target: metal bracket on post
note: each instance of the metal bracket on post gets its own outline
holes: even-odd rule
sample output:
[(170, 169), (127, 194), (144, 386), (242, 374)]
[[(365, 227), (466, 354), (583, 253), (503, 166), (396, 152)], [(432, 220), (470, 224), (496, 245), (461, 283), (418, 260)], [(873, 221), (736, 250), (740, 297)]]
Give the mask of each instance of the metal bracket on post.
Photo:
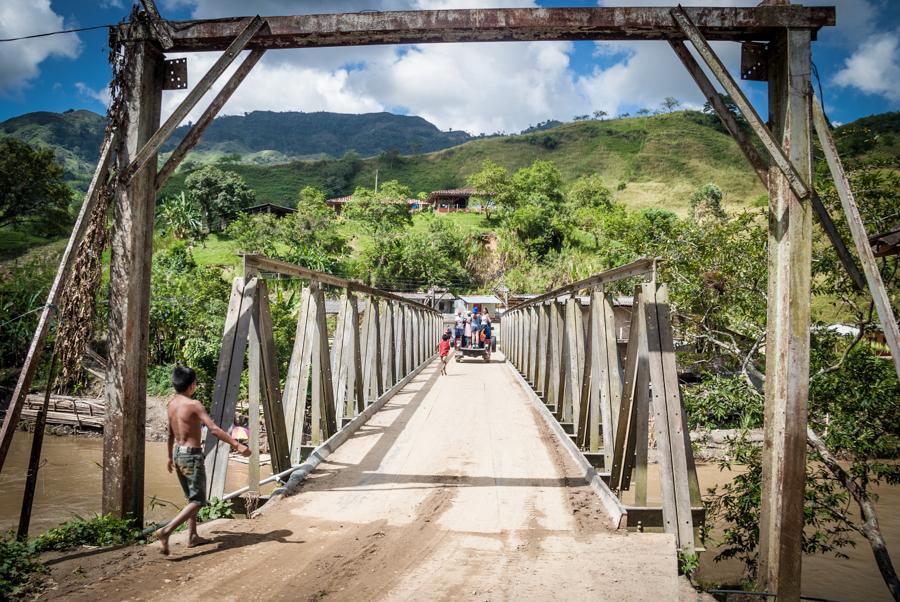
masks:
[(187, 66), (187, 58), (165, 59), (164, 81), (163, 90), (177, 90), (188, 88)]
[(741, 46), (741, 66), (740, 71), (742, 80), (761, 81), (768, 81), (768, 45), (763, 43), (755, 42), (743, 42)]

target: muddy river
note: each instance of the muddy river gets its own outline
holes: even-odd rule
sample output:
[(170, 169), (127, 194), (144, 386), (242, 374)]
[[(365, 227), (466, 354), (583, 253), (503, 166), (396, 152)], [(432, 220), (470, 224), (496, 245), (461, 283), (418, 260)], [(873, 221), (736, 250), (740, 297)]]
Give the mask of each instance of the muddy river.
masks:
[[(47, 436), (44, 441), (43, 463), (37, 488), (32, 523), (32, 534), (44, 531), (76, 515), (89, 516), (100, 510), (102, 439)], [(869, 546), (861, 537), (856, 548), (845, 550), (851, 558), (841, 559), (820, 556), (804, 558), (803, 591), (806, 596), (845, 601), (889, 601), (890, 597), (876, 568)], [(172, 516), (183, 503), (182, 493), (176, 479), (166, 471), (165, 444), (148, 442), (145, 487), (147, 498), (147, 520), (160, 520)], [(16, 433), (8, 461), (10, 468), (0, 475), (0, 530), (14, 529), (17, 524), (30, 445), (30, 436), (24, 433)], [(900, 557), (900, 488), (885, 488), (878, 490), (881, 525), (895, 563)], [(699, 576), (702, 581), (739, 582), (741, 566), (736, 562), (717, 563), (712, 560), (716, 552), (714, 542), (707, 542), (709, 550), (702, 556)], [(703, 490), (728, 481), (732, 475), (711, 465), (698, 465), (699, 477)], [(246, 485), (247, 466), (232, 460), (228, 473), (227, 492)], [(264, 478), (271, 474), (270, 467), (264, 466), (261, 471)], [(648, 493), (652, 501), (654, 493), (652, 485)]]

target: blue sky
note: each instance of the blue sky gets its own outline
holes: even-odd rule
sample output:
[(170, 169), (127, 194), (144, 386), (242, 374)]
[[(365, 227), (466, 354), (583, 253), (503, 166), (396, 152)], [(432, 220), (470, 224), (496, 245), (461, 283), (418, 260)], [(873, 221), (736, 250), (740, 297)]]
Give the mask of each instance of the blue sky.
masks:
[[(387, 111), (421, 115), (443, 129), (463, 129), (473, 133), (518, 130), (545, 119), (565, 119), (600, 109), (613, 115), (657, 108), (664, 97), (675, 96), (686, 106), (700, 106), (703, 99), (665, 43), (639, 42), (610, 44), (547, 42), (531, 43), (325, 49), (270, 52), (222, 112), (235, 115), (255, 109), (354, 112)], [(839, 26), (823, 30), (814, 46), (814, 60), (821, 75), (826, 107), (831, 118), (839, 122), (900, 108), (900, 3), (895, 0), (808, 0), (806, 4), (837, 5)], [(103, 113), (108, 72), (105, 29), (18, 42), (0, 43), (0, 120), (31, 111), (61, 111), (80, 107)], [(0, 38), (68, 28), (114, 23), (128, 14), (130, 0), (3, 0), (0, 4)], [(461, 0), (257, 0), (252, 10), (268, 14), (488, 6), (598, 6), (597, 1)], [(164, 16), (171, 19), (246, 15), (251, 4), (243, 0), (158, 0)], [(189, 56), (190, 80), (195, 82), (216, 57), (211, 54)], [(739, 45), (722, 43), (715, 46), (731, 69), (738, 69)], [(760, 112), (765, 110), (765, 86), (743, 83)], [(601, 5), (675, 4), (667, 0), (600, 0)], [(683, 4), (752, 5), (758, 0), (691, 0)], [(166, 92), (163, 111), (169, 111), (185, 93)]]

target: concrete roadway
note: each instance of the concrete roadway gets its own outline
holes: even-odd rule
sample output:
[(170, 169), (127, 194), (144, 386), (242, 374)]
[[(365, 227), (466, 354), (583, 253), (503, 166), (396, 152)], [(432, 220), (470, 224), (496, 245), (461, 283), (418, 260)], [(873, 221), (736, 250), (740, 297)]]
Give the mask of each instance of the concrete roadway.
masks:
[(479, 360), (450, 364), (447, 376), (441, 376), (436, 362), (429, 366), (314, 472), (298, 495), (276, 502), (259, 519), (215, 522), (200, 530), (217, 542), (188, 550), (173, 536), (173, 555), (165, 559), (148, 547), (136, 554), (109, 564), (100, 580), (84, 588), (63, 587), (55, 593), (80, 599), (227, 600), (673, 600), (691, 595), (677, 576), (673, 538), (662, 534), (637, 534), (611, 531), (597, 497), (577, 477), (578, 471), (532, 406), (499, 352), (489, 365)]

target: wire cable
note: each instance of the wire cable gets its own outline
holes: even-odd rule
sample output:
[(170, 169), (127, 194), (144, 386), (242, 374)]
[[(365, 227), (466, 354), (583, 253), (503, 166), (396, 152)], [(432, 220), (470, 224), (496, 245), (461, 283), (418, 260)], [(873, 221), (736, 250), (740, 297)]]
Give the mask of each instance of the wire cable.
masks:
[(74, 33), (101, 29), (115, 27), (114, 23), (105, 25), (100, 25), (80, 28), (76, 28), (29, 35), (11, 38), (0, 38), (0, 42), (10, 42), (22, 40), (38, 38), (62, 34)]

